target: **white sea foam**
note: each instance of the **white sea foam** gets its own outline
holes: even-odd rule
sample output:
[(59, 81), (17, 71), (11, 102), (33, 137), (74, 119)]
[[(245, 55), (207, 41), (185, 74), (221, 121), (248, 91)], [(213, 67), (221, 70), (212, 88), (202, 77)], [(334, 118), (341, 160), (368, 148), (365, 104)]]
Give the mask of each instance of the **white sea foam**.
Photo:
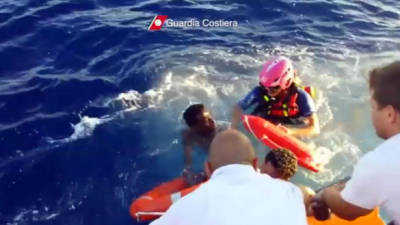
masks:
[[(346, 172), (350, 172), (355, 162), (371, 145), (363, 146), (364, 142), (356, 140), (373, 134), (372, 126), (364, 121), (369, 121), (368, 100), (368, 90), (366, 84), (366, 75), (369, 69), (382, 62), (386, 62), (395, 53), (381, 53), (374, 56), (367, 56), (344, 49), (337, 48), (335, 53), (309, 47), (296, 47), (278, 46), (273, 49), (266, 49), (259, 51), (257, 55), (237, 54), (225, 49), (203, 49), (195, 56), (196, 48), (192, 52), (186, 51), (178, 54), (169, 52), (167, 57), (179, 60), (183, 57), (191, 58), (190, 64), (183, 66), (178, 64), (169, 68), (161, 75), (163, 79), (152, 88), (142, 93), (135, 90), (130, 90), (104, 102), (104, 106), (115, 108), (116, 112), (101, 118), (82, 117), (80, 122), (73, 125), (74, 133), (63, 141), (72, 141), (90, 136), (98, 126), (118, 118), (125, 119), (121, 115), (152, 109), (160, 112), (159, 120), (170, 120), (177, 125), (175, 129), (182, 127), (181, 114), (188, 105), (195, 103), (204, 103), (212, 112), (217, 119), (229, 121), (232, 107), (237, 101), (248, 93), (254, 86), (258, 85), (258, 73), (261, 68), (263, 61), (272, 55), (285, 55), (291, 58), (304, 85), (310, 85), (318, 89), (318, 97), (316, 101), (317, 112), (321, 127), (321, 135), (306, 141), (314, 145), (316, 157), (325, 165), (325, 171), (318, 174), (307, 175), (308, 179), (321, 184), (331, 181)], [(155, 157), (177, 147), (174, 145), (166, 145), (165, 133), (143, 132), (143, 142), (150, 143), (154, 148), (149, 152), (151, 157)], [(152, 129), (157, 123), (152, 117), (149, 121), (141, 123), (142, 130)], [(340, 162), (336, 158), (342, 158), (348, 161)], [(157, 133), (157, 140), (153, 137)]]

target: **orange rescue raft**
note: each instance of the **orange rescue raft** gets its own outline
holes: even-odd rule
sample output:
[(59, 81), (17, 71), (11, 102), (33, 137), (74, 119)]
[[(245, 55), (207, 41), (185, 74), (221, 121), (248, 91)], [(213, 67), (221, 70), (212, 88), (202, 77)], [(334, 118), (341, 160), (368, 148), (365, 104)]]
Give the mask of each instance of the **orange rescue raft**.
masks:
[(144, 194), (137, 199), (131, 204), (130, 209), (130, 215), (138, 221), (144, 221), (153, 220), (157, 218), (163, 214), (171, 205), (182, 197), (190, 193), (199, 187), (201, 184), (196, 185), (188, 188), (181, 176), (171, 181), (163, 183), (150, 191)]
[(340, 218), (335, 215), (332, 215), (331, 219), (324, 221), (319, 221), (312, 217), (307, 218), (308, 222), (309, 225), (385, 225), (384, 221), (380, 218), (379, 214), (379, 210), (378, 208), (366, 216), (360, 217), (355, 220), (351, 221), (344, 220)]
[(259, 140), (272, 149), (281, 148), (287, 149), (291, 151), (297, 156), (299, 165), (310, 170), (314, 172), (319, 172), (321, 165), (317, 164), (314, 160), (311, 154), (311, 149), (305, 143), (294, 137), (288, 134), (284, 131), (275, 125), (268, 121), (260, 117), (249, 115), (243, 115), (242, 120), (244, 127), (251, 133)]
[[(130, 207), (130, 215), (138, 221), (147, 221), (156, 219), (164, 213), (171, 205), (182, 197), (196, 190), (201, 184), (196, 185), (188, 188), (187, 187), (182, 177), (180, 177), (168, 182), (163, 183), (152, 190), (144, 194), (133, 202)], [(346, 221), (334, 215), (332, 215), (331, 219), (324, 221), (319, 221), (312, 217), (308, 217), (307, 220), (309, 225), (384, 225), (383, 220), (379, 216), (379, 210), (375, 209), (373, 212), (363, 217), (361, 217), (353, 221)]]

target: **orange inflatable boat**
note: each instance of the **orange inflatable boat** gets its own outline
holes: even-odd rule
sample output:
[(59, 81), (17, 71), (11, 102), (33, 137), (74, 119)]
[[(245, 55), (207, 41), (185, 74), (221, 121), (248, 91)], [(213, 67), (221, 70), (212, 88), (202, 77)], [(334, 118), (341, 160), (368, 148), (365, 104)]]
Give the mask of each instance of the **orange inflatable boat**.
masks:
[(359, 218), (353, 221), (349, 221), (341, 219), (338, 217), (334, 215), (332, 215), (331, 219), (324, 221), (319, 221), (312, 217), (307, 218), (308, 222), (309, 225), (385, 225), (384, 221), (380, 218), (378, 209), (375, 209), (374, 211), (367, 215)]
[[(130, 207), (130, 215), (138, 221), (147, 221), (156, 219), (164, 213), (175, 202), (184, 196), (190, 193), (199, 187), (201, 184), (196, 185), (188, 188), (182, 177), (180, 177), (168, 182), (163, 183), (150, 191), (144, 194), (134, 201), (133, 202)], [(363, 217), (357, 219), (353, 221), (349, 221), (343, 220), (334, 215), (328, 221), (318, 221), (312, 217), (307, 218), (309, 225), (384, 225), (383, 220), (379, 216), (379, 212), (377, 208), (371, 213)]]
[(251, 133), (259, 140), (272, 149), (281, 148), (287, 149), (291, 151), (297, 156), (299, 165), (310, 170), (314, 172), (318, 172), (321, 166), (315, 162), (311, 153), (311, 149), (305, 143), (294, 137), (288, 134), (284, 131), (275, 125), (268, 121), (260, 117), (249, 115), (243, 115), (242, 120), (244, 127)]
[(171, 205), (182, 197), (193, 191), (201, 185), (201, 184), (196, 185), (191, 187), (187, 187), (182, 177), (180, 177), (168, 182), (163, 183), (150, 191), (144, 194), (137, 199), (131, 204), (130, 209), (130, 215), (138, 221), (142, 221), (153, 220), (157, 218), (163, 214)]

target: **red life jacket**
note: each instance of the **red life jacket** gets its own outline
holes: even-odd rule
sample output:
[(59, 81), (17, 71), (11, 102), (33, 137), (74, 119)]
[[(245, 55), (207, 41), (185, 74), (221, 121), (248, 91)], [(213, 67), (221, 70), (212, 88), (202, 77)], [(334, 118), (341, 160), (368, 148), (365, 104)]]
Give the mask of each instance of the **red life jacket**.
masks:
[(298, 97), (297, 88), (294, 90), (290, 90), (281, 100), (274, 102), (270, 102), (272, 98), (267, 95), (263, 96), (264, 100), (268, 103), (267, 115), (275, 117), (296, 117), (299, 113), (299, 107), (296, 102)]
[(280, 101), (270, 103), (271, 99), (271, 96), (270, 98), (266, 92), (263, 97), (265, 101), (266, 101), (268, 105), (267, 110), (267, 115), (275, 117), (295, 117), (297, 116), (299, 112), (299, 108), (296, 102), (297, 101), (298, 93), (298, 88), (300, 88), (307, 92), (314, 99), (316, 96), (316, 92), (314, 88), (309, 86), (299, 86), (295, 85), (295, 86), (290, 88), (286, 96), (282, 97)]
[(252, 114), (255, 115), (260, 116), (264, 118), (269, 120), (278, 119), (278, 121), (282, 121), (279, 119), (292, 119), (298, 117), (299, 112), (300, 110), (297, 104), (298, 93), (298, 89), (302, 89), (309, 93), (313, 99), (316, 97), (316, 92), (313, 87), (305, 86), (300, 86), (294, 85), (290, 87), (285, 96), (282, 97), (278, 100), (269, 96), (267, 91), (262, 87), (261, 98), (259, 98), (259, 102), (257, 107), (255, 109)]

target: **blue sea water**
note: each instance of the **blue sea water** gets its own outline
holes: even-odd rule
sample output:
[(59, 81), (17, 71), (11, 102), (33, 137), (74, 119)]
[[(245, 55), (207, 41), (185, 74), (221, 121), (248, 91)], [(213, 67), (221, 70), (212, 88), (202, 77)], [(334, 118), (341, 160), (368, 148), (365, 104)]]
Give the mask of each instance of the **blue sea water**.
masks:
[[(298, 183), (304, 183), (316, 188), (350, 173), (357, 159), (380, 142), (375, 136), (369, 117), (368, 94), (366, 76), (369, 69), (400, 58), (400, 3), (396, 0), (317, 0), (221, 1), (171, 0), (167, 1), (87, 0), (2, 0), (0, 4), (0, 224), (63, 224), (84, 225), (137, 224), (129, 217), (128, 209), (132, 200), (162, 182), (178, 176), (183, 166), (183, 156), (180, 131), (183, 127), (181, 112), (191, 103), (204, 102), (218, 120), (228, 121), (232, 105), (257, 83), (257, 75), (265, 59), (272, 55), (286, 55), (292, 59), (304, 83), (311, 84), (319, 89), (318, 110), (323, 134), (309, 142), (315, 146), (316, 152), (326, 163), (326, 169), (317, 175), (301, 170), (293, 180)], [(147, 31), (155, 15), (166, 15), (173, 20), (233, 20), (238, 22), (238, 27), (202, 27), (190, 28), (164, 27), (159, 31)], [(259, 152), (264, 148), (253, 140)]]

